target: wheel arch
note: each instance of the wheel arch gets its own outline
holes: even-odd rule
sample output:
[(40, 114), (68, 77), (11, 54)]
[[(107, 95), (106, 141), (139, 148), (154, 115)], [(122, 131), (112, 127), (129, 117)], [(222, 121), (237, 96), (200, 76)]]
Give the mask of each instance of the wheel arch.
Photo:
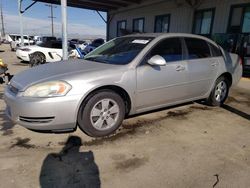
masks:
[[(231, 87), (233, 82), (233, 78), (231, 74), (229, 72), (225, 72), (221, 74), (220, 74), (215, 81), (212, 88), (209, 93), (209, 94), (206, 99), (206, 103), (209, 105), (214, 106), (221, 106), (225, 101), (228, 95), (230, 87)], [(222, 80), (227, 80), (229, 85), (227, 88), (227, 92), (224, 97), (225, 97), (224, 99), (219, 101), (215, 101), (214, 97), (216, 86), (217, 82), (221, 79)]]
[(84, 97), (80, 103), (78, 107), (77, 114), (78, 117), (78, 113), (82, 104), (85, 102), (93, 95), (97, 92), (103, 90), (110, 90), (116, 93), (121, 96), (121, 97), (125, 102), (125, 115), (127, 116), (129, 113), (132, 107), (132, 104), (131, 97), (125, 89), (120, 86), (114, 85), (103, 85), (105, 86), (100, 86), (92, 90), (86, 95)]
[(40, 51), (35, 51), (33, 52), (29, 55), (36, 53), (42, 54), (45, 58), (45, 63), (46, 61), (46, 57), (45, 53), (44, 53)]
[(233, 78), (231, 73), (227, 72), (223, 73), (217, 78), (224, 77), (229, 81), (229, 87), (231, 87), (233, 82)]
[(220, 75), (214, 78), (216, 79), (214, 79), (212, 84), (211, 85), (210, 89), (208, 91), (205, 95), (205, 97), (209, 97), (209, 95), (210, 95), (212, 91), (215, 86), (217, 79), (221, 78), (219, 77), (224, 77), (228, 79), (229, 83), (229, 87), (231, 87), (233, 82), (233, 78), (231, 73), (229, 72), (225, 72), (220, 74), (218, 74)]

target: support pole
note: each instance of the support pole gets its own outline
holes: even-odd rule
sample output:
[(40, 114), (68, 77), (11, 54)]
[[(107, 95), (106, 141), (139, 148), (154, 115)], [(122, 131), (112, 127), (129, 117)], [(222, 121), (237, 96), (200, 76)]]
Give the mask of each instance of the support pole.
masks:
[(96, 11), (103, 21), (107, 24), (108, 20), (106, 21), (102, 15), (101, 15), (99, 11)]
[(53, 5), (51, 3), (51, 17), (52, 31), (52, 38), (54, 35), (54, 27), (53, 18), (54, 20), (53, 13)]
[(50, 9), (50, 16), (47, 17), (51, 19), (51, 24), (52, 38), (54, 35), (54, 19), (57, 17), (54, 17), (53, 9), (57, 7), (55, 6), (51, 3), (52, 4), (46, 4), (46, 7), (47, 5)]
[(18, 6), (19, 18), (20, 28), (21, 42), (21, 46), (24, 46), (24, 42), (23, 31), (23, 22), (22, 17), (21, 6), (22, 0), (18, 0)]
[(5, 38), (5, 32), (4, 23), (3, 14), (2, 7), (2, 3), (1, 6), (1, 18), (2, 30), (2, 34), (1, 32), (3, 38), (4, 36)]
[(62, 23), (62, 38), (63, 54), (63, 60), (67, 60), (68, 58), (68, 47), (67, 30), (67, 0), (61, 0), (61, 9), (62, 21), (61, 19)]

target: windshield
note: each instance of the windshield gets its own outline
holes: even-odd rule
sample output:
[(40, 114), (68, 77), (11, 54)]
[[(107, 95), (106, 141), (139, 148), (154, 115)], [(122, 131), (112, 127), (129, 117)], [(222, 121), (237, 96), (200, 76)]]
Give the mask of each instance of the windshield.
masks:
[(86, 55), (84, 59), (87, 60), (110, 64), (123, 65), (130, 63), (141, 51), (144, 47), (148, 45), (148, 43), (154, 38), (152, 37), (124, 37), (120, 38), (117, 38), (108, 42), (95, 50)]

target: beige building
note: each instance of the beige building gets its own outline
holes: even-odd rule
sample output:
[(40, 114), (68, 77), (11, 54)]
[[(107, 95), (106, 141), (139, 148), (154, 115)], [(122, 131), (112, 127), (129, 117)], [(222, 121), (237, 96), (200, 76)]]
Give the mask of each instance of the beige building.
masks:
[(208, 37), (215, 33), (243, 33), (250, 34), (250, 0), (136, 0), (128, 6), (108, 11), (107, 38), (109, 39), (126, 34), (136, 32), (175, 32), (192, 33), (204, 35)]

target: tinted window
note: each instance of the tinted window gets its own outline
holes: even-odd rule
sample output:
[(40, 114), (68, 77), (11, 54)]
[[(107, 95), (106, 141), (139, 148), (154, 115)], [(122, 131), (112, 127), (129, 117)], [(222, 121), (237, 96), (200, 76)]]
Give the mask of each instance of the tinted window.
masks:
[(46, 42), (47, 41), (51, 41), (56, 40), (56, 37), (42, 37), (42, 41)]
[(245, 7), (245, 12), (243, 21), (242, 32), (245, 33), (249, 33), (250, 31), (250, 6), (246, 8)]
[(84, 59), (87, 60), (103, 63), (109, 64), (124, 65), (130, 63), (141, 51), (144, 48), (148, 45), (153, 38), (151, 37), (120, 37), (122, 38), (117, 38), (106, 43), (102, 46), (101, 47), (96, 49), (85, 56)]
[(134, 19), (133, 22), (133, 32), (143, 33), (144, 31), (144, 18), (137, 18), (139, 19)]
[(178, 38), (169, 38), (162, 41), (153, 48), (150, 55), (151, 57), (155, 55), (159, 55), (163, 57), (166, 61), (166, 62), (170, 62), (182, 60), (182, 49), (181, 40)]
[(71, 50), (72, 49), (76, 49), (76, 45), (71, 43), (71, 44), (68, 45), (69, 49)]
[(209, 47), (210, 47), (211, 51), (213, 57), (217, 57), (222, 56), (221, 50), (217, 47), (212, 44), (208, 43)]
[(155, 21), (155, 32), (169, 32), (170, 19), (170, 15), (168, 14), (169, 15), (164, 15), (156, 16)]
[(12, 40), (15, 40), (16, 36), (12, 35), (9, 35)]
[(100, 45), (104, 44), (104, 40), (102, 39), (97, 39), (93, 41), (91, 45), (91, 46), (95, 47), (99, 47)]
[(40, 44), (37, 45), (43, 47), (47, 48), (62, 49), (62, 43), (60, 42), (51, 41), (47, 42), (44, 42)]
[(52, 43), (52, 48), (57, 49), (62, 49), (62, 43), (60, 42), (54, 42), (56, 43)]
[(71, 42), (78, 42), (78, 39), (71, 39)]
[(185, 38), (186, 43), (188, 51), (188, 59), (195, 59), (211, 57), (211, 55), (209, 47), (206, 41), (200, 39), (190, 38)]
[(244, 4), (240, 5), (233, 5), (231, 8), (229, 22), (228, 28), (228, 32), (233, 33), (250, 33), (250, 20), (249, 22), (250, 14), (250, 4)]
[(208, 35), (211, 34), (213, 18), (214, 18), (214, 9), (211, 9), (207, 10), (200, 10), (195, 12), (194, 18), (193, 33), (198, 34), (204, 35)]
[(52, 44), (49, 42), (43, 42), (39, 44), (36, 44), (41, 47), (50, 48), (51, 48)]
[(126, 21), (124, 20), (122, 21), (118, 21), (117, 24), (117, 35), (118, 37), (123, 35), (123, 30), (126, 30)]

